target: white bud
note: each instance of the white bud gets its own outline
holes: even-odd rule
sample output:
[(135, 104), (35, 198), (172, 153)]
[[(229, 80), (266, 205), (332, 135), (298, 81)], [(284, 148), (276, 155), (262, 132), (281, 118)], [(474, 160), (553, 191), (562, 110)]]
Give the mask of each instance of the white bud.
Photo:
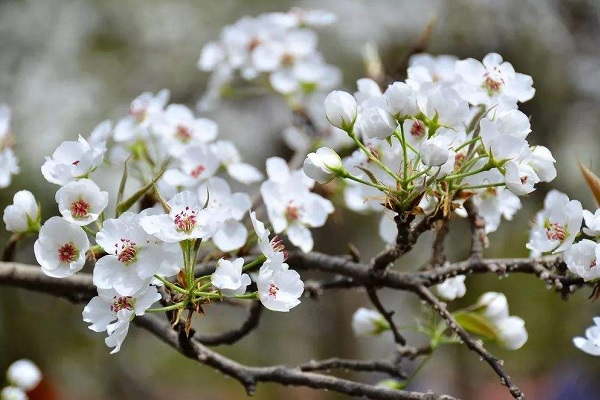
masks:
[(23, 190), (16, 193), (13, 198), (13, 204), (9, 206), (4, 210), (3, 219), (6, 225), (6, 230), (18, 233), (24, 233), (30, 231), (39, 230), (39, 208), (36, 200), (32, 193), (26, 190)]
[(418, 113), (417, 102), (415, 92), (410, 86), (403, 82), (396, 82), (388, 87), (384, 94), (385, 97), (389, 106), (390, 111), (395, 115), (402, 116), (411, 115), (415, 115)]
[(352, 326), (354, 333), (358, 336), (364, 336), (377, 335), (389, 329), (389, 325), (382, 315), (376, 311), (360, 307), (354, 314), (352, 320)]
[(481, 295), (476, 305), (484, 310), (482, 314), (492, 322), (495, 323), (503, 319), (508, 318), (509, 314), (508, 307), (508, 303), (505, 295), (501, 293), (495, 292), (488, 292)]
[(444, 140), (438, 140), (438, 138), (426, 139), (421, 145), (420, 152), (423, 163), (428, 166), (441, 166), (447, 162), (450, 154), (448, 146)]
[(40, 382), (42, 377), (39, 368), (31, 361), (27, 359), (21, 359), (11, 364), (7, 371), (7, 380), (13, 385), (26, 391), (29, 391), (35, 388)]
[(335, 172), (342, 168), (342, 164), (340, 156), (333, 150), (327, 147), (321, 147), (314, 153), (308, 154), (304, 162), (303, 169), (304, 173), (309, 177), (322, 184), (330, 182), (335, 176)]
[(324, 104), (327, 118), (332, 125), (338, 128), (346, 130), (352, 127), (356, 119), (357, 113), (357, 104), (355, 98), (347, 92), (341, 91), (332, 91), (326, 98)]
[(495, 323), (498, 330), (498, 342), (503, 346), (511, 350), (516, 350), (523, 346), (528, 341), (528, 334), (525, 328), (525, 322), (522, 318), (515, 316), (510, 316)]
[(361, 111), (361, 112), (357, 118), (355, 129), (356, 133), (368, 137), (381, 139), (383, 140), (391, 136), (397, 127), (397, 123), (396, 122), (390, 113), (383, 109), (378, 107), (370, 107)]

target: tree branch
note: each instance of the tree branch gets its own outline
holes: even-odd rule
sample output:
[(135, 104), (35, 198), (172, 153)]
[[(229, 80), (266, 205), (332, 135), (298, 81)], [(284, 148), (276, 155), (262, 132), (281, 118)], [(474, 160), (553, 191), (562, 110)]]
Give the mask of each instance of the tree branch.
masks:
[(249, 309), (249, 313), (247, 318), (239, 328), (213, 335), (209, 335), (195, 334), (194, 338), (202, 344), (210, 346), (215, 346), (225, 344), (232, 344), (240, 340), (258, 327), (263, 309), (262, 304), (258, 301), (252, 301)]

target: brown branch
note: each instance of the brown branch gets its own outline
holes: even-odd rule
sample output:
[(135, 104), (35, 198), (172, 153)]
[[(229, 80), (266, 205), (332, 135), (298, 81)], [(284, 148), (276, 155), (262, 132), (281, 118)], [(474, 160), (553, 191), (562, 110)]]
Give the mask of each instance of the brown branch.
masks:
[(238, 380), (244, 387), (250, 396), (255, 392), (257, 383), (262, 382), (273, 382), (285, 385), (302, 386), (333, 391), (351, 396), (365, 396), (372, 399), (406, 400), (454, 400), (452, 396), (396, 390), (359, 383), (335, 377), (303, 371), (297, 368), (285, 366), (257, 367), (246, 366), (214, 352), (196, 340), (192, 337), (188, 338), (183, 331), (178, 332), (173, 329), (168, 322), (147, 316), (143, 316), (133, 320), (137, 325), (147, 330), (185, 356), (196, 360)]
[(446, 260), (446, 257), (444, 253), (444, 245), (445, 239), (449, 231), (449, 219), (444, 219), (439, 226), (436, 231), (436, 236), (434, 242), (432, 246), (432, 255), (430, 263), (433, 268), (443, 265)]
[(335, 358), (328, 359), (317, 361), (313, 360), (308, 363), (298, 366), (301, 370), (306, 372), (336, 369), (350, 370), (364, 372), (383, 372), (395, 378), (403, 380), (407, 377), (404, 371), (401, 370), (399, 366), (399, 362), (388, 360), (369, 360), (365, 361), (361, 360), (354, 360)]
[(482, 260), (484, 248), (487, 247), (487, 241), (488, 241), (485, 229), (485, 220), (480, 215), (476, 206), (470, 198), (464, 204), (465, 209), (467, 212), (471, 228), (471, 233), (472, 235), (471, 240), (470, 259), (474, 261)]
[(372, 303), (389, 324), (392, 333), (394, 338), (395, 343), (402, 346), (406, 345), (406, 340), (400, 332), (393, 319), (394, 311), (387, 311), (381, 302), (378, 296), (375, 288), (371, 286), (367, 286), (366, 288), (368, 296)]
[(501, 383), (508, 388), (512, 396), (516, 399), (526, 399), (521, 390), (513, 383), (510, 378), (502, 368), (503, 362), (495, 357), (484, 348), (481, 340), (476, 340), (471, 337), (468, 332), (459, 325), (454, 318), (446, 308), (446, 304), (442, 302), (433, 295), (429, 289), (423, 286), (416, 287), (415, 293), (423, 300), (428, 303), (433, 310), (444, 319), (448, 327), (458, 335), (468, 348), (478, 354), (481, 358), (487, 362), (501, 379)]

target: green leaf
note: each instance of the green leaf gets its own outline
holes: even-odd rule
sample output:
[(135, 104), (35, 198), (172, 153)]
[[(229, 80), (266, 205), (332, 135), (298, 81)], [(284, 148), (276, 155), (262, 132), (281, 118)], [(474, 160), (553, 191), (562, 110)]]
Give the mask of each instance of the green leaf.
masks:
[(122, 201), (125, 187), (128, 176), (128, 163), (132, 157), (134, 155), (132, 154), (125, 160), (124, 165), (124, 167), (123, 174), (121, 179), (117, 196), (117, 204), (120, 204)]
[(487, 339), (495, 340), (498, 336), (498, 332), (495, 326), (490, 320), (479, 314), (473, 312), (462, 311), (453, 315), (457, 323), (470, 333), (474, 333)]
[(383, 387), (395, 390), (402, 390), (407, 386), (408, 382), (409, 381), (400, 381), (392, 379), (384, 379), (386, 380), (379, 381), (376, 386), (381, 387)]
[(375, 176), (371, 171), (361, 166), (358, 166), (356, 167), (364, 172), (365, 172), (371, 181), (373, 183), (377, 185), (380, 184), (380, 183)]

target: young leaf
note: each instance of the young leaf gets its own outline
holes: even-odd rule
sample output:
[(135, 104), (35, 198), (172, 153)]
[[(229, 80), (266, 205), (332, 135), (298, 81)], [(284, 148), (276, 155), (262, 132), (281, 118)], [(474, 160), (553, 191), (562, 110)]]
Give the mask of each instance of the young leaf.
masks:
[(594, 196), (596, 203), (596, 205), (600, 205), (600, 178), (589, 169), (580, 162), (578, 162), (580, 169), (585, 180), (587, 184), (590, 188)]
[(495, 326), (488, 319), (481, 315), (476, 313), (464, 311), (465, 312), (457, 312), (454, 316), (458, 324), (462, 326), (465, 330), (483, 337), (487, 339), (496, 339), (498, 336), (498, 332)]

